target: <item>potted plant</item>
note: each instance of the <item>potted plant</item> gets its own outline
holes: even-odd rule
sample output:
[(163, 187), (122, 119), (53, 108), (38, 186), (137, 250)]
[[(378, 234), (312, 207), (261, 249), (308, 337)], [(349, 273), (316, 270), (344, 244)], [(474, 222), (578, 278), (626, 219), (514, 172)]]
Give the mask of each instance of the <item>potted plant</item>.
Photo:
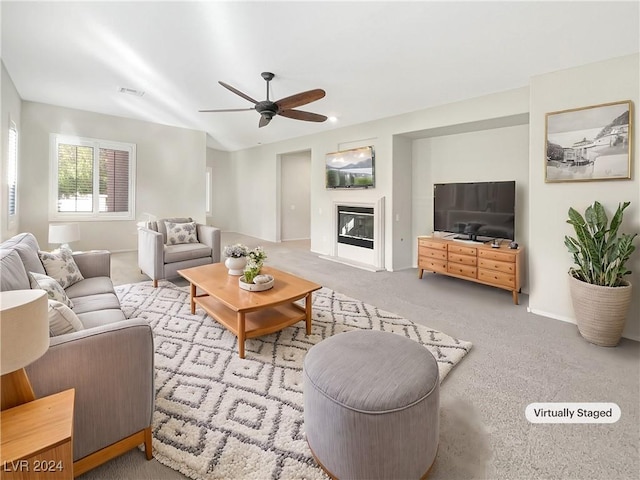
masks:
[(618, 233), (623, 217), (623, 211), (629, 206), (630, 202), (619, 204), (610, 224), (604, 207), (596, 201), (585, 210), (584, 217), (573, 208), (569, 209), (567, 222), (573, 226), (576, 237), (565, 236), (565, 244), (572, 256), (575, 264), (569, 270), (570, 289), (574, 311), (579, 332), (589, 342), (603, 346), (616, 346), (620, 340), (631, 301), (631, 284), (622, 277), (632, 272), (626, 268), (626, 263), (635, 249), (633, 242), (637, 234)]
[(264, 262), (267, 257), (266, 253), (262, 247), (258, 246), (248, 252), (247, 256), (248, 258), (246, 266), (244, 270), (244, 278), (247, 283), (253, 283), (255, 277), (259, 274)]

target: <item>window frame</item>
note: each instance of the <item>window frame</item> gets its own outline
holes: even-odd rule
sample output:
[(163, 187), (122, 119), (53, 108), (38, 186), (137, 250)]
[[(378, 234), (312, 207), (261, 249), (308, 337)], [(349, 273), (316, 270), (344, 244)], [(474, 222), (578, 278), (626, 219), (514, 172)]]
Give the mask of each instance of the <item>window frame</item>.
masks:
[[(60, 134), (50, 134), (50, 163), (49, 208), (49, 221), (112, 221), (135, 220), (136, 150), (136, 144)], [(66, 144), (78, 146), (84, 146), (93, 148), (93, 185), (92, 212), (58, 212), (58, 144)], [(100, 149), (110, 149), (128, 151), (129, 155), (128, 196), (128, 212), (99, 212), (99, 167)]]
[[(19, 188), (18, 183), (19, 177), (18, 170), (20, 150), (19, 143), (20, 135), (16, 123), (9, 117), (9, 127), (7, 147), (8, 148), (7, 157), (7, 201), (7, 228), (11, 229), (16, 226), (19, 209), (18, 194)], [(15, 145), (13, 151), (11, 150), (12, 136), (15, 138)], [(12, 192), (14, 209), (12, 214), (10, 209), (12, 202)]]
[(205, 174), (205, 203), (206, 201), (205, 214), (208, 216), (210, 216), (212, 212), (212, 191), (213, 171), (212, 167), (206, 167)]

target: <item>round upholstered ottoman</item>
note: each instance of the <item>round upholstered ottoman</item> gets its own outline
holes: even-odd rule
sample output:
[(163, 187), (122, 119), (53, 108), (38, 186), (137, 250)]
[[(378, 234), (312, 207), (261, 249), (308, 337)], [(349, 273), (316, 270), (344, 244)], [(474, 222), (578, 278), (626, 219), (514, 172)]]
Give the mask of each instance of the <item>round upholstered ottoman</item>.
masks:
[(424, 477), (433, 463), (437, 452), (439, 433), (439, 376), (437, 364), (433, 356), (425, 347), (401, 335), (381, 331), (356, 330), (329, 337), (312, 347), (306, 355), (303, 366), (304, 390), (304, 420), (306, 438), (316, 460), (330, 476), (340, 479), (418, 479)]

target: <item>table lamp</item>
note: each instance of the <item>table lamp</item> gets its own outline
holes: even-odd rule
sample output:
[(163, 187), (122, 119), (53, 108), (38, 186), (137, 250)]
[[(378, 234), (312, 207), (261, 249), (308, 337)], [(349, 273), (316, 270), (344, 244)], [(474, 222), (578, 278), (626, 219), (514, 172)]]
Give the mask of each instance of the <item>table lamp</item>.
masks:
[(59, 245), (68, 247), (68, 244), (72, 242), (80, 239), (79, 224), (75, 223), (69, 224), (49, 224), (49, 244), (61, 244)]
[(0, 293), (0, 339), (1, 411), (36, 399), (24, 368), (42, 356), (49, 349), (49, 330), (47, 293), (40, 289), (5, 291)]

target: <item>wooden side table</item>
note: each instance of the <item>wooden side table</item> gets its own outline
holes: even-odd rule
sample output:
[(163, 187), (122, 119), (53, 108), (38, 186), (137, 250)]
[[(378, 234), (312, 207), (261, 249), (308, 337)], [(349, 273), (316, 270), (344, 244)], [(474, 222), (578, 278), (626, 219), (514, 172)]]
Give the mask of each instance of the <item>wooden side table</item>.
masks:
[(75, 390), (70, 389), (5, 410), (0, 413), (1, 423), (0, 479), (8, 479), (73, 480), (73, 448), (72, 439)]

